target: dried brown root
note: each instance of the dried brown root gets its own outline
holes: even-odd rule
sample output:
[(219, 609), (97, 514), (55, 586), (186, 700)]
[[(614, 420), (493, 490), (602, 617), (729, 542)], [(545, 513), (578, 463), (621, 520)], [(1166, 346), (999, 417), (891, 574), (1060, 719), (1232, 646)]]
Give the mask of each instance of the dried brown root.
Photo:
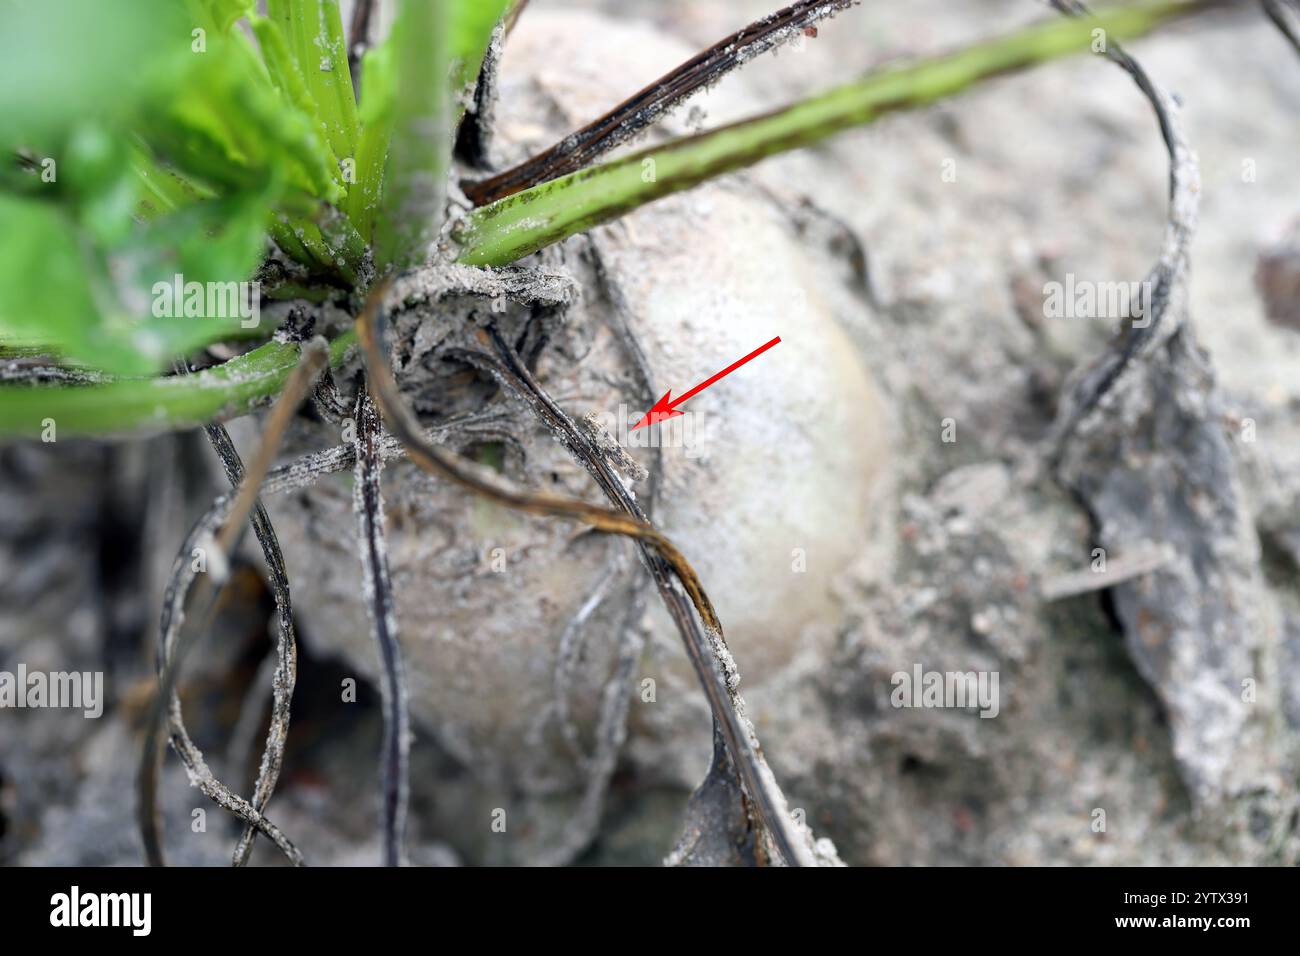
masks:
[(382, 461), (379, 445), (381, 423), (377, 409), (365, 389), (358, 389), (356, 409), (354, 508), (358, 521), (362, 570), (367, 610), (380, 661), (383, 732), (381, 759), (381, 818), (384, 860), (386, 866), (401, 866), (409, 785), (409, 709), (386, 546), (383, 503), (380, 480)]
[(374, 0), (355, 0), (348, 35), (348, 62), (354, 90), (359, 94), (361, 66), (362, 58), (371, 45), (371, 36), (375, 4)]
[[(259, 499), (252, 512), (252, 526), (261, 546), (268, 570), (277, 613), (277, 637), (274, 670), (271, 677), (272, 699), (271, 718), (257, 778), (254, 785), (253, 808), (263, 811), (275, 788), (282, 766), (290, 719), (290, 702), (296, 681), (297, 649), (288, 579), (283, 556), (268, 514)], [(223, 426), (214, 424), (204, 428), (233, 488), (238, 488), (244, 479), (244, 469), (231, 439)], [(234, 853), (233, 862), (236, 867), (247, 863), (257, 830), (250, 824), (245, 829)]]
[[(301, 864), (301, 854), (256, 808), (217, 781), (185, 730), (177, 686), (182, 662), (199, 638), (208, 631), (227, 573), (228, 563), (257, 504), (260, 486), (271, 464), (290, 419), (328, 361), (328, 345), (320, 338), (304, 344), (300, 361), (268, 417), (259, 451), (231, 499), (220, 499), (204, 518), (213, 523), (198, 527), (177, 560), (164, 604), (158, 651), (159, 688), (149, 715), (138, 779), (138, 819), (147, 860), (152, 865), (164, 865), (157, 801), (157, 785), (162, 759), (161, 737), (164, 718), (169, 724), (171, 741), (195, 784), (212, 800), (270, 837), (295, 864)], [(185, 627), (184, 603), (197, 574), (191, 555), (197, 547), (206, 555), (208, 569), (193, 599), (201, 612)], [(259, 777), (268, 799), (278, 764)], [(241, 838), (235, 864), (246, 858), (245, 840)], [(287, 730), (287, 697), (284, 698), (283, 722)]]
[[(179, 696), (175, 688), (185, 628), (185, 603), (197, 576), (192, 555), (196, 549), (209, 549), (219, 530), (232, 517), (235, 495), (220, 496), (199, 520), (185, 540), (177, 557), (164, 600), (159, 652), (160, 683), (170, 683), (171, 688), (167, 698), (167, 717), (170, 730), (170, 743), (180, 758), (192, 784), (217, 805), (272, 841), (293, 865), (303, 865), (302, 853), (259, 809), (218, 780), (208, 766), (201, 751), (192, 741), (185, 726)], [(148, 819), (156, 819), (157, 742), (157, 730), (151, 725), (141, 771), (140, 805), (142, 809), (141, 826), (149, 864), (164, 865), (159, 828), (145, 824)]]
[(1296, 50), (1300, 54), (1300, 5), (1294, 0), (1263, 0), (1263, 6), (1266, 13), (1280, 31)]
[[(1176, 333), (1182, 322), (1178, 306), (1182, 305), (1189, 247), (1196, 228), (1200, 188), (1199, 166), (1178, 121), (1178, 105), (1167, 91), (1155, 84), (1143, 67), (1119, 45), (1112, 42), (1107, 45), (1105, 56), (1130, 75), (1154, 108), (1169, 158), (1169, 204), (1165, 236), (1157, 261), (1148, 274), (1146, 286), (1152, 290), (1148, 300), (1141, 303), (1145, 315), (1130, 317), (1105, 355), (1083, 374), (1064, 403), (1053, 438), (1055, 464), (1081, 420), (1095, 410), (1136, 358), (1152, 352), (1156, 345)], [(1052, 6), (1068, 16), (1087, 16), (1088, 9), (1076, 0), (1052, 0)]]

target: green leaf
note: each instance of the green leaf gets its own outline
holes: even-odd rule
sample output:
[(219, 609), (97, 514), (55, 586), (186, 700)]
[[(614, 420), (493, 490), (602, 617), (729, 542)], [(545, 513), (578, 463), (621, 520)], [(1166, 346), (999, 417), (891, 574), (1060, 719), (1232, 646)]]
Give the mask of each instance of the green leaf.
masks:
[[(136, 224), (110, 246), (97, 244), (94, 231), (76, 223), (61, 206), (27, 198), (0, 196), (0, 340), (4, 345), (48, 348), (66, 360), (118, 374), (144, 374), (163, 368), (175, 357), (208, 343), (246, 334), (261, 314), (252, 310), (255, 287), (237, 285), (253, 273), (265, 250), (265, 196), (253, 194), (196, 203), (146, 224)], [(200, 306), (186, 309), (186, 299), (161, 298), (175, 284), (197, 283), (203, 291)], [(115, 232), (118, 225), (115, 215), (106, 219)]]
[(346, 208), (349, 218), (365, 241), (372, 240), (374, 223), (380, 204), (386, 163), (393, 126), (396, 95), (396, 81), (391, 39), (365, 52), (362, 59), (360, 121), (362, 130), (356, 157), (356, 181), (348, 195)]
[(7, 346), (43, 346), (54, 341), (71, 358), (87, 362), (93, 357), (119, 368), (139, 370), (134, 351), (104, 333), (98, 323), (99, 299), (106, 297), (103, 265), (83, 243), (76, 226), (58, 206), (38, 200), (0, 195), (0, 342)]
[(61, 143), (67, 131), (89, 117), (106, 124), (129, 117), (149, 90), (165, 80), (173, 63), (190, 52), (192, 26), (183, 5), (170, 0), (133, 0), (128, 11), (121, 5), (100, 0), (62, 0), (58, 3), (30, 2), (5, 4), (0, 35), (0, 148), (10, 151), (26, 144), (46, 155)]
[(238, 44), (221, 38), (209, 40), (207, 53), (193, 57), (186, 71), (165, 88), (154, 90), (137, 123), (142, 135), (181, 170), (225, 190), (257, 188), (272, 174), (284, 174), (286, 183), (328, 202), (341, 201), (344, 195), (332, 155), (318, 134), (315, 122), (255, 72)]
[(251, 15), (256, 0), (191, 0), (191, 9), (196, 8), (204, 13), (207, 21), (220, 32), (225, 33), (241, 18)]
[(133, 137), (130, 146), (130, 164), (135, 174), (140, 192), (140, 200), (136, 211), (141, 219), (148, 221), (177, 208), (213, 196), (209, 190), (187, 178), (175, 169), (161, 165), (138, 137)]
[(449, 77), (448, 0), (402, 0), (391, 38), (396, 94), (393, 106), (393, 129), (386, 167), (381, 219), (376, 230), (375, 263), (381, 273), (390, 267), (403, 268), (423, 262), (436, 238), (444, 216), (445, 184), (451, 152)]
[[(376, 234), (376, 264), (381, 273), (388, 268), (405, 268), (425, 260), (442, 224), (447, 172), (451, 159), (452, 111), (460, 109), (460, 91), (475, 81), (495, 24), (506, 8), (506, 0), (403, 0), (387, 46), (391, 49), (375, 60), (361, 87), (365, 92), (372, 77), (381, 85), (380, 103), (373, 110), (381, 130), (363, 146), (363, 195), (350, 210), (359, 219), (370, 220), (374, 190), (373, 167), (388, 129), (392, 129), (382, 189), (382, 218)], [(386, 98), (389, 89), (396, 91), (390, 111)]]
[[(306, 80), (297, 60), (290, 51), (282, 30), (276, 22), (263, 17), (252, 17), (250, 23), (259, 45), (269, 74), (274, 84), (305, 116), (317, 117), (317, 105), (307, 86)], [(323, 141), (327, 137), (323, 120), (320, 125)]]
[[(17, 385), (0, 385), (0, 436), (39, 438), (46, 418), (55, 420), (58, 438), (98, 435), (153, 433), (195, 427), (212, 420), (245, 414), (278, 393), (298, 363), (299, 346), (274, 341), (214, 368), (190, 375), (116, 381), (107, 384), (69, 387)], [(348, 332), (331, 343), (331, 364), (338, 367), (355, 341), (354, 333)]]
[[(209, 200), (183, 208), (143, 229), (111, 254), (115, 274), (127, 302), (149, 305), (130, 341), (153, 361), (148, 371), (164, 367), (171, 359), (209, 343), (241, 335), (241, 331), (261, 327), (260, 306), (255, 301), (259, 293), (254, 285), (241, 286), (255, 271), (266, 250), (267, 197), (276, 190), (272, 184), (264, 190)], [(202, 287), (203, 303), (196, 305), (190, 292), (182, 299), (173, 292), (178, 283), (183, 289)], [(137, 304), (130, 314), (141, 314)]]
[(338, 0), (267, 0), (268, 16), (278, 27), (295, 59), (317, 109), (316, 114), (324, 125), (327, 141), (339, 159), (354, 157), (358, 134), (355, 95), (352, 86)]
[[(7, 164), (1, 179), (5, 262), (0, 264), (0, 342), (41, 347), (60, 357), (117, 374), (142, 374), (166, 368), (175, 357), (216, 340), (249, 336), (247, 289), (237, 302), (222, 294), (251, 278), (265, 252), (268, 229), (315, 272), (353, 282), (365, 257), (365, 242), (347, 218), (323, 204), (345, 201), (342, 176), (302, 70), (273, 23), (252, 18), (268, 63), (236, 23), (252, 11), (252, 0), (139, 0), (121, 7), (95, 0), (70, 0), (57, 4), (19, 3), (1, 33), (0, 150), (21, 151), (34, 171)], [(298, 20), (298, 40), (344, 55), (336, 0), (295, 2), (289, 5), (314, 17), (311, 30)], [(319, 88), (346, 92), (353, 128), (356, 121), (344, 56), (340, 76), (321, 76), (321, 57), (311, 60)], [(192, 294), (160, 308), (160, 299), (177, 280), (183, 289), (204, 288), (201, 308)]]
[(450, 29), (450, 50), (458, 88), (462, 90), (475, 83), (494, 28), (509, 4), (509, 0), (451, 0)]

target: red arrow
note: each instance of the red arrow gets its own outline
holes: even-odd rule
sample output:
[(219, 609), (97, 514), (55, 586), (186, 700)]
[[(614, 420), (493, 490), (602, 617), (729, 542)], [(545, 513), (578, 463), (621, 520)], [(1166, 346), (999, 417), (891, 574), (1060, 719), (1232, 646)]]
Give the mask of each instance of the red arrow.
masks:
[(675, 399), (671, 399), (671, 389), (663, 395), (632, 429), (637, 429), (685, 414), (676, 407), (779, 343), (782, 339), (778, 336)]

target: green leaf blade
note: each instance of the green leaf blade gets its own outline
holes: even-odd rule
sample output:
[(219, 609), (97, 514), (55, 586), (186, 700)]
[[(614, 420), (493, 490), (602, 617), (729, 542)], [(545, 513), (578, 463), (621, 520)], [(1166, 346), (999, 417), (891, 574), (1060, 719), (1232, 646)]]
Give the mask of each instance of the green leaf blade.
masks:
[(445, 202), (445, 183), (451, 152), (449, 77), (448, 0), (403, 0), (392, 33), (395, 85), (392, 134), (384, 180), (382, 215), (376, 230), (376, 264), (381, 273), (391, 267), (404, 268), (425, 260), (442, 224)]
[[(72, 437), (152, 434), (199, 426), (215, 419), (224, 419), (248, 413), (281, 390), (298, 363), (299, 346), (274, 341), (219, 366), (190, 375), (116, 381), (105, 384), (67, 387), (15, 385), (0, 385), (0, 436), (14, 438), (40, 438), (47, 420), (53, 420), (59, 438)], [(351, 331), (331, 343), (331, 364), (337, 368), (356, 341)]]

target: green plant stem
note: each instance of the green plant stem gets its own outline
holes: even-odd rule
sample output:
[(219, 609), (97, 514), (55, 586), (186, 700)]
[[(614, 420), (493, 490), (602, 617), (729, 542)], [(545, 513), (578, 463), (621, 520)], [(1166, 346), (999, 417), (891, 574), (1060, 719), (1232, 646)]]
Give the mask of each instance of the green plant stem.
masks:
[[(494, 29), (506, 12), (507, 0), (462, 0), (452, 4), (449, 17), (449, 52), (455, 77), (453, 88), (458, 92), (471, 87), (476, 81)], [(462, 106), (458, 103), (456, 108), (459, 114)]]
[(356, 181), (350, 188), (345, 211), (365, 242), (371, 243), (374, 233), (374, 221), (381, 201), (385, 166), (393, 129), (395, 93), (394, 61), (391, 38), (383, 44), (365, 52), (361, 62), (362, 90), (359, 111), (362, 129), (355, 164)]
[(450, 156), (450, 132), (448, 6), (443, 0), (402, 0), (394, 27), (392, 52), (395, 87), (391, 132), (383, 189), (381, 218), (375, 223), (375, 263), (381, 274), (391, 268), (406, 268), (424, 261), (442, 223), (445, 206), (445, 182)]
[(910, 66), (886, 69), (782, 110), (641, 151), (618, 161), (592, 167), (529, 189), (473, 211), (458, 228), (459, 262), (478, 266), (501, 267), (542, 248), (626, 214), (650, 202), (754, 164), (770, 156), (815, 144), (838, 132), (873, 121), (888, 113), (917, 108), (964, 91), (984, 80), (1092, 49), (1100, 29), (1108, 42), (1131, 39), (1172, 18), (1219, 5), (1208, 1), (1143, 0), (1099, 12), (1095, 18), (1053, 20), (943, 56), (923, 60)]
[(355, 101), (348, 65), (338, 0), (268, 0), (269, 19), (278, 24), (284, 39), (284, 46), (291, 50), (297, 62), (301, 79), (316, 108), (314, 112), (323, 124), (327, 140), (338, 159), (353, 156), (358, 134), (358, 124)]
[[(43, 438), (49, 421), (54, 422), (54, 439), (131, 433), (135, 435), (178, 430), (245, 414), (279, 392), (298, 364), (300, 348), (297, 344), (271, 342), (223, 364), (191, 375), (146, 379), (122, 379), (104, 384), (70, 387), (15, 385), (0, 386), (0, 435), (8, 437)], [(351, 329), (330, 343), (330, 363), (337, 368), (357, 339)]]

